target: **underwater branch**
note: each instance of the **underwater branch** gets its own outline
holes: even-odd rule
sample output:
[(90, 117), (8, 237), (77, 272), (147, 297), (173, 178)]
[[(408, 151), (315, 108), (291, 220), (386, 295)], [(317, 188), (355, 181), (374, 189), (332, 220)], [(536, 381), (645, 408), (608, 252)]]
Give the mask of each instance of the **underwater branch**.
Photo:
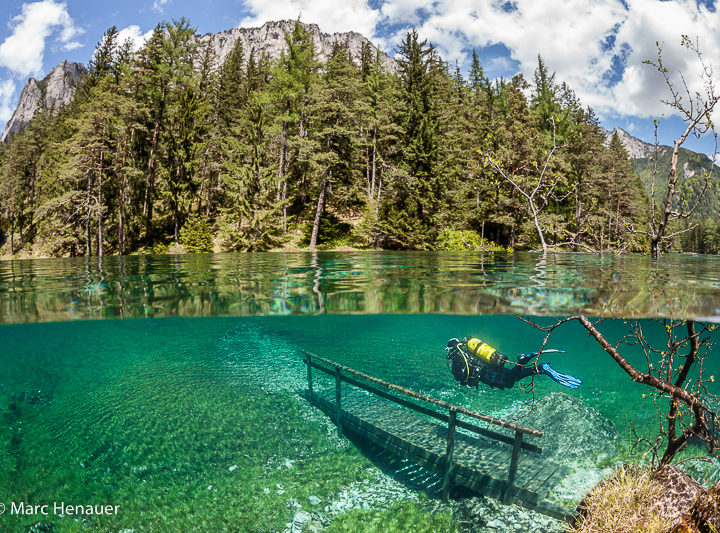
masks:
[[(674, 326), (666, 326), (668, 337), (667, 350), (660, 351), (661, 357), (659, 374), (664, 374), (664, 379), (652, 374), (654, 366), (648, 358), (648, 372), (642, 372), (633, 367), (626, 358), (621, 355), (617, 348), (608, 342), (593, 323), (585, 316), (581, 315), (576, 318), (598, 342), (601, 346), (635, 382), (641, 383), (661, 391), (660, 396), (670, 397), (670, 408), (665, 416), (667, 423), (667, 431), (661, 430), (661, 437), (665, 437), (667, 441), (665, 450), (660, 461), (660, 466), (670, 463), (676, 454), (694, 437), (705, 443), (710, 454), (718, 449), (720, 441), (716, 428), (717, 414), (710, 409), (701, 398), (700, 394), (705, 391), (702, 376), (702, 365), (700, 365), (700, 373), (694, 387), (688, 387), (687, 380), (694, 363), (705, 360), (700, 353), (702, 347), (709, 344), (707, 338), (700, 338), (700, 334), (708, 330), (709, 326), (704, 326), (699, 333), (695, 331), (695, 321), (686, 320), (687, 337), (677, 340), (673, 338)], [(683, 415), (678, 402), (683, 402), (692, 414), (692, 424), (683, 424)], [(632, 335), (645, 347), (649, 346), (640, 328), (635, 328)], [(689, 344), (689, 352), (685, 355), (678, 354), (679, 348)], [(683, 358), (685, 363), (676, 368), (674, 364), (677, 358)], [(656, 457), (660, 439), (651, 449)], [(678, 376), (673, 380), (676, 371)]]
[[(664, 321), (668, 342), (661, 348), (652, 347), (638, 322), (630, 326), (631, 332), (614, 345), (609, 342), (596, 326), (603, 320), (592, 321), (582, 314), (558, 320), (551, 325), (543, 326), (521, 317), (523, 321), (546, 333), (543, 347), (554, 330), (565, 323), (577, 320), (598, 343), (633, 380), (657, 390), (654, 394), (644, 395), (654, 397), (656, 406), (664, 421), (654, 442), (639, 437), (637, 443), (645, 442), (650, 445), (650, 451), (660, 467), (670, 463), (673, 459), (693, 438), (705, 444), (709, 453), (720, 449), (720, 432), (717, 413), (708, 405), (708, 400), (719, 400), (707, 391), (705, 384), (714, 381), (714, 375), (706, 379), (703, 374), (705, 357), (711, 345), (709, 337), (702, 335), (714, 329), (713, 325), (705, 324), (697, 331), (695, 321)], [(647, 372), (636, 369), (620, 351), (621, 345), (642, 347), (648, 367)], [(669, 398), (669, 406), (666, 410), (657, 404), (659, 398)], [(687, 334), (677, 335), (677, 329), (684, 326)], [(664, 441), (665, 449), (660, 457), (660, 448)], [(696, 370), (694, 378), (690, 380), (692, 370)], [(687, 349), (687, 353), (681, 353), (681, 349)]]

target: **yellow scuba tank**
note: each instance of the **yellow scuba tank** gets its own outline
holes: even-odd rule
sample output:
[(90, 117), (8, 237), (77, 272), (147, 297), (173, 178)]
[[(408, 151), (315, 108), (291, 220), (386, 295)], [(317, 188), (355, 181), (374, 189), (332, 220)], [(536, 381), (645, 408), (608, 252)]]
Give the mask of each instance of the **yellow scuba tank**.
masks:
[(495, 354), (496, 350), (487, 344), (476, 338), (470, 338), (467, 342), (467, 346), (469, 354), (485, 363), (489, 363), (494, 362), (493, 355)]

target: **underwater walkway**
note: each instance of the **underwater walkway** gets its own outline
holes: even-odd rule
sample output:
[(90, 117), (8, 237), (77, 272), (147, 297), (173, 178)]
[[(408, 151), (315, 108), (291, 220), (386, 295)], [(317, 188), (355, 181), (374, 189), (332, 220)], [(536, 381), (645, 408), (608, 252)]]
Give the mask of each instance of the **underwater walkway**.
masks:
[[(442, 479), (442, 499), (447, 500), (453, 487), (462, 487), (473, 492), (499, 499), (505, 504), (513, 503), (559, 519), (571, 519), (574, 510), (560, 507), (547, 500), (548, 493), (569, 473), (569, 468), (543, 458), (541, 447), (525, 440), (542, 438), (542, 431), (525, 427), (442, 401), (388, 382), (304, 351), (308, 385), (304, 395), (311, 404), (319, 408), (333, 419), (340, 433), (359, 437), (403, 459), (408, 460), (437, 473)], [(335, 387), (313, 381), (313, 368), (334, 378)]]

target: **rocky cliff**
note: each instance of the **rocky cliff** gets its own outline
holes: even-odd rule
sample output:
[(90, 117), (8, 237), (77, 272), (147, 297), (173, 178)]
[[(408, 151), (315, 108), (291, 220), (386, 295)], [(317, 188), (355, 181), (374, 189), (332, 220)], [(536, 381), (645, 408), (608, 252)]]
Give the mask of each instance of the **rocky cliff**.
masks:
[(655, 151), (655, 146), (652, 144), (644, 142), (618, 127), (617, 127), (612, 131), (605, 130), (606, 141), (608, 145), (613, 134), (617, 134), (620, 141), (631, 159), (638, 159), (647, 158), (653, 155)]
[[(295, 21), (289, 20), (268, 22), (259, 28), (236, 28), (215, 34), (206, 34), (199, 39), (204, 46), (208, 44), (213, 47), (217, 64), (222, 64), (235, 45), (238, 40), (242, 41), (246, 61), (254, 48), (257, 58), (264, 52), (272, 59), (276, 59), (280, 57), (283, 51), (287, 50), (285, 35), (293, 31)], [(338, 42), (346, 46), (353, 61), (359, 65), (362, 47), (365, 43), (370, 44), (374, 53), (377, 48), (368, 39), (356, 32), (336, 33), (330, 34), (321, 32), (320, 28), (315, 24), (301, 23), (303, 27), (311, 36), (319, 62), (325, 62), (331, 53), (333, 44)], [(382, 52), (381, 54), (383, 64), (390, 69), (394, 69), (395, 61)]]
[[(56, 67), (42, 80), (29, 79), (23, 90), (17, 107), (0, 138), (3, 143), (10, 134), (26, 126), (39, 109), (50, 109), (54, 103), (56, 109), (72, 100), (79, 78), (87, 71), (82, 64), (65, 61)], [(293, 31), (295, 21), (288, 20), (268, 22), (259, 28), (236, 28), (216, 34), (207, 34), (199, 38), (201, 46), (213, 46), (217, 66), (222, 64), (238, 40), (242, 41), (246, 61), (254, 48), (256, 57), (265, 52), (271, 59), (278, 59), (287, 47), (284, 35)], [(301, 23), (311, 35), (318, 59), (322, 62), (326, 61), (330, 54), (334, 43), (339, 42), (346, 46), (354, 62), (359, 65), (363, 43), (371, 44), (373, 54), (377, 49), (368, 39), (355, 32), (329, 34), (321, 32), (317, 25)], [(395, 70), (395, 61), (381, 51), (381, 60), (388, 69)]]
[(65, 61), (52, 69), (47, 76), (40, 81), (30, 78), (27, 82), (21, 94), (18, 105), (10, 119), (7, 123), (1, 137), (0, 142), (4, 142), (10, 134), (26, 126), (40, 109), (56, 109), (69, 103), (73, 97), (80, 78), (87, 72), (82, 64)]
[[(717, 218), (720, 214), (720, 187), (714, 179), (710, 180), (709, 187), (704, 193), (702, 199), (697, 196), (704, 188), (704, 176), (712, 171), (712, 175), (717, 176), (720, 172), (720, 168), (713, 169), (713, 161), (705, 154), (694, 152), (681, 147), (678, 156), (678, 167), (679, 179), (675, 199), (676, 203), (680, 202), (680, 197), (685, 197), (684, 205), (688, 208), (699, 201), (698, 209), (695, 213), (701, 217)], [(643, 142), (617, 126), (612, 132), (605, 130), (606, 144), (609, 144), (613, 134), (617, 133), (622, 144), (628, 153), (635, 173), (639, 176), (645, 188), (646, 192), (650, 197), (653, 184), (660, 189), (660, 197), (664, 199), (665, 189), (671, 166), (672, 146), (660, 145), (657, 150), (654, 144)]]

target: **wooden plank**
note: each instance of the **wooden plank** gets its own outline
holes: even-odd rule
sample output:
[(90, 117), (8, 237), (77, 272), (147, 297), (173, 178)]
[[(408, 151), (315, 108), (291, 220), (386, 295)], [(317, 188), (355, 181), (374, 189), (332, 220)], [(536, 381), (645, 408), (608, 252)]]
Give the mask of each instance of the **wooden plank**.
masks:
[(340, 367), (336, 366), (335, 370), (336, 388), (336, 423), (339, 435), (342, 436), (342, 424), (341, 389), (342, 381), (340, 371)]
[(307, 355), (306, 363), (307, 365), (307, 370), (308, 390), (311, 395), (313, 392), (312, 368), (311, 361), (311, 356)]
[(530, 471), (534, 472), (536, 468), (538, 463), (537, 459), (526, 456), (521, 455), (519, 459), (518, 470), (516, 476), (516, 483), (518, 483), (517, 479), (518, 480), (528, 476)]
[[(539, 467), (533, 475), (522, 483), (522, 486), (528, 490), (536, 492), (539, 487), (554, 473), (557, 468), (556, 464), (548, 461), (538, 465)], [(520, 484), (520, 480), (518, 480), (518, 484)]]
[[(455, 472), (456, 477), (455, 480), (456, 484), (461, 484), (477, 492), (500, 499), (503, 497), (507, 484), (507, 480), (503, 480), (492, 477), (488, 474), (469, 469), (456, 463)], [(515, 494), (516, 498), (529, 503), (536, 502), (538, 498), (537, 494), (531, 492), (523, 488), (517, 487)]]
[(556, 485), (562, 481), (569, 472), (569, 468), (563, 465), (555, 464), (556, 468), (542, 483), (537, 486), (536, 491), (544, 498)]

